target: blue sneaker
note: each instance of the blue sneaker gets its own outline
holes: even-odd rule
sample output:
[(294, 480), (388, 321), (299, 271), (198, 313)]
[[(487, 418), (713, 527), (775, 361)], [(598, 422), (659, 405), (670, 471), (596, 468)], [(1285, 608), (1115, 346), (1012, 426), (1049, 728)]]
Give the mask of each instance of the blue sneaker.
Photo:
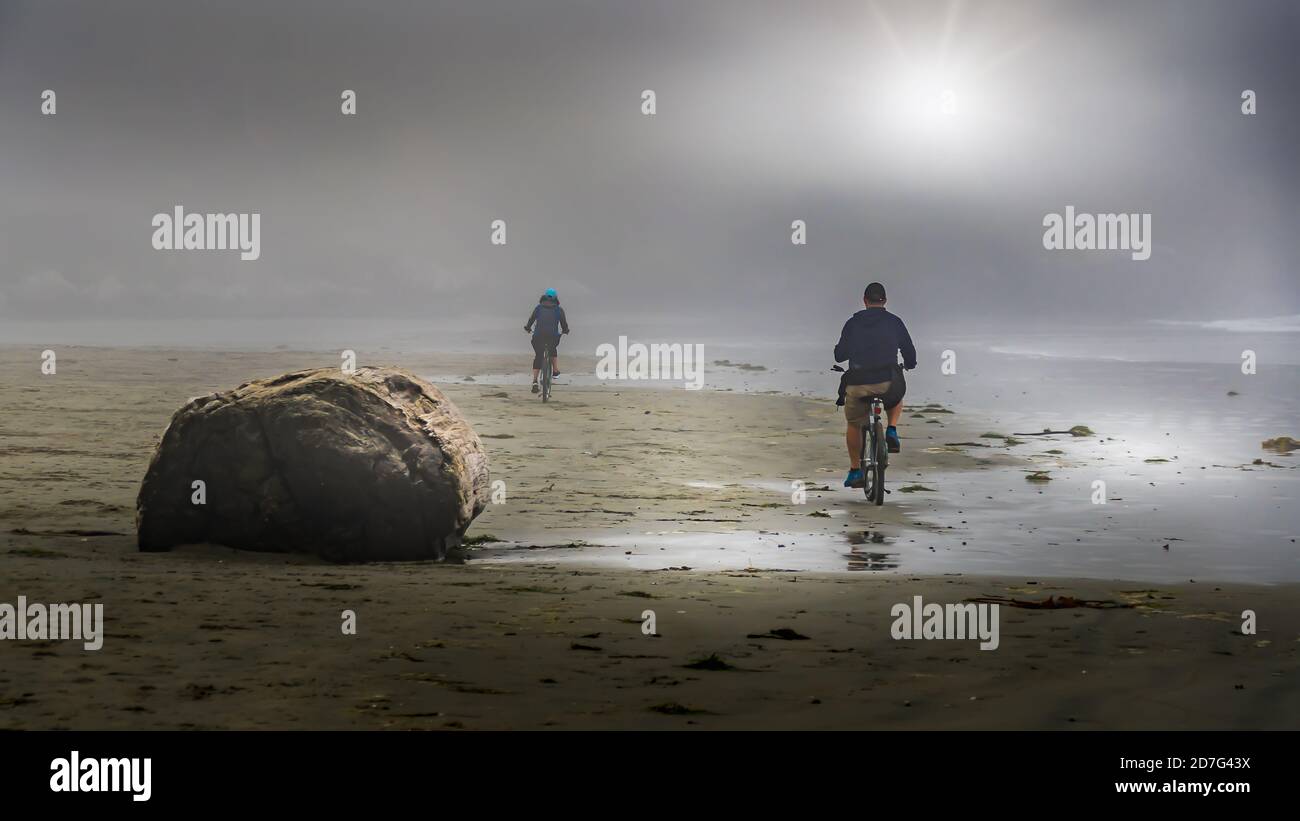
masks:
[(855, 468), (850, 470), (844, 482), (844, 487), (855, 488), (861, 488), (864, 484), (864, 476), (862, 470)]
[(896, 429), (894, 426), (889, 426), (886, 432), (886, 437), (887, 449), (889, 453), (898, 453), (901, 449), (901, 442)]

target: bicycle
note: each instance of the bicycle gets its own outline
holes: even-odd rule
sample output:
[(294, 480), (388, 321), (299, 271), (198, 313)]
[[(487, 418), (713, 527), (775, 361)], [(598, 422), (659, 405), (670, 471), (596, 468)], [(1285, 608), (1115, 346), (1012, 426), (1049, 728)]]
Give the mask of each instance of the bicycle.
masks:
[[(542, 355), (543, 366), (539, 370), (541, 399), (544, 403), (549, 401), (554, 376), (555, 360), (557, 353), (558, 337), (544, 348)], [(534, 351), (538, 342), (538, 337), (534, 337)], [(534, 383), (533, 392), (537, 393), (538, 384)], [(524, 330), (527, 334), (530, 330), (525, 326)]]
[[(883, 504), (885, 494), (890, 492), (885, 487), (884, 475), (888, 464), (888, 447), (885, 434), (885, 411), (882, 396), (868, 396), (858, 401), (869, 402), (868, 414), (861, 428), (862, 447), (859, 456), (859, 468), (863, 475), (863, 489), (866, 500), (879, 506)], [(843, 373), (843, 368), (837, 365), (831, 369)]]
[(555, 350), (553, 346), (548, 346), (545, 352), (542, 372), (541, 377), (541, 400), (544, 404), (549, 401), (553, 377)]

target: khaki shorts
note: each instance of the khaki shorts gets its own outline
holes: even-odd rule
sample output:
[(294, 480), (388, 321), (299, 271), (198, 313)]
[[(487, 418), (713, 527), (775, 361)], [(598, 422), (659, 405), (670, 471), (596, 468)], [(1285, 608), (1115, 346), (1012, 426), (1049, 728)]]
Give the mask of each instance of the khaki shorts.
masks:
[(865, 424), (870, 407), (870, 403), (865, 400), (873, 396), (884, 396), (892, 385), (891, 380), (880, 383), (863, 385), (845, 385), (845, 416), (848, 424), (857, 427)]

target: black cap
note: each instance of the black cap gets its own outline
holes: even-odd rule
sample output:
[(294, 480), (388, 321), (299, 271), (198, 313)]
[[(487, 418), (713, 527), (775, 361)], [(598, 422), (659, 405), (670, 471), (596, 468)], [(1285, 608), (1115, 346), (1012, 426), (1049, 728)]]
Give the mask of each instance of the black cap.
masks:
[(878, 282), (873, 282), (868, 285), (864, 292), (864, 297), (867, 301), (879, 303), (886, 301), (886, 294), (884, 286)]

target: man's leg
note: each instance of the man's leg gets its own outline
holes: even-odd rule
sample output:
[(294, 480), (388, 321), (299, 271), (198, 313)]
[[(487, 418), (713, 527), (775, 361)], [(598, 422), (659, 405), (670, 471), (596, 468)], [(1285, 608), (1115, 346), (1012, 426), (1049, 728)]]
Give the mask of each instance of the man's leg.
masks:
[(886, 435), (887, 450), (891, 453), (897, 453), (901, 451), (901, 442), (898, 436), (896, 426), (902, 412), (903, 407), (901, 400), (898, 404), (887, 410), (888, 424)]
[(538, 345), (540, 341), (538, 336), (533, 336), (531, 342), (534, 352), (534, 356), (532, 374), (532, 392), (535, 393), (539, 392), (538, 380), (543, 358), (543, 348)]
[(861, 427), (852, 423), (848, 423), (846, 430), (846, 442), (850, 460), (850, 471), (859, 468), (863, 440)]
[(863, 399), (870, 395), (870, 386), (848, 385), (845, 392), (846, 446), (849, 454), (850, 470), (844, 483), (845, 487), (862, 487), (863, 475), (860, 467), (863, 443), (862, 427), (866, 424), (868, 409)]

